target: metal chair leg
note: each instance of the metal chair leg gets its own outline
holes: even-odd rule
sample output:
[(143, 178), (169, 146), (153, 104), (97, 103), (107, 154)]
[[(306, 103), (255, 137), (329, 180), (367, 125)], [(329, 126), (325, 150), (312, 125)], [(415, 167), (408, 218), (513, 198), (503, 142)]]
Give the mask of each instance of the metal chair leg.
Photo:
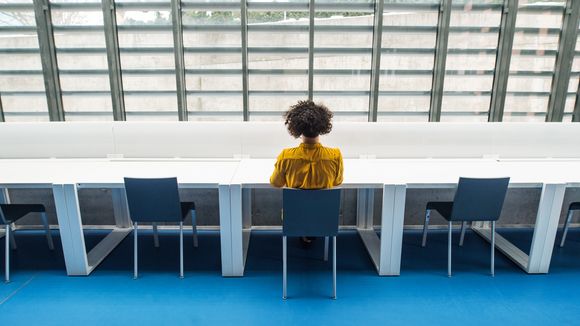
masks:
[(324, 248), (324, 261), (328, 261), (329, 244), (329, 237), (325, 237)]
[(431, 210), (426, 210), (424, 225), (423, 231), (422, 242), (422, 247), (425, 247), (426, 245), (428, 228), (430, 219), (430, 216)]
[(569, 226), (570, 223), (573, 215), (573, 211), (571, 210), (569, 210), (567, 216), (565, 224), (561, 241), (560, 246), (560, 247), (564, 247), (566, 237), (568, 232)]
[(491, 234), (491, 276), (494, 277), (495, 273), (495, 221), (492, 221)]
[(6, 223), (5, 228), (5, 283), (11, 282), (10, 281), (10, 272), (9, 268), (10, 256), (10, 225)]
[(461, 229), (459, 245), (461, 247), (463, 246), (465, 234), (467, 222), (465, 221), (463, 221), (461, 225)]
[(183, 279), (184, 277), (184, 259), (183, 250), (184, 252), (183, 245), (183, 222), (180, 222), (180, 226), (179, 224), (180, 230), (180, 273), (180, 278)]
[(154, 245), (157, 249), (159, 246), (158, 227), (157, 224), (157, 223), (152, 223), (153, 233), (154, 241)]
[(333, 286), (333, 297), (331, 298), (336, 299), (337, 297), (337, 275), (336, 258), (337, 244), (336, 240), (336, 236), (334, 236), (333, 239)]
[(191, 210), (192, 229), (193, 231), (193, 239), (194, 247), (198, 248), (198, 238), (197, 225), (196, 212), (195, 210)]
[(54, 245), (51, 233), (50, 227), (48, 223), (47, 217), (45, 212), (44, 211), (41, 215), (42, 222), (44, 226), (49, 249), (52, 250), (54, 250)]
[(448, 277), (451, 277), (452, 273), (451, 274), (452, 255), (452, 223), (453, 222), (449, 221), (448, 226)]
[(16, 241), (14, 234), (14, 223), (10, 223), (12, 224), (8, 224), (8, 226), (11, 231), (10, 243), (13, 251), (18, 249)]
[(287, 297), (287, 237), (283, 235), (283, 299), (285, 300)]
[(134, 241), (134, 277), (132, 278), (137, 279), (138, 277), (138, 223), (134, 221), (133, 225)]

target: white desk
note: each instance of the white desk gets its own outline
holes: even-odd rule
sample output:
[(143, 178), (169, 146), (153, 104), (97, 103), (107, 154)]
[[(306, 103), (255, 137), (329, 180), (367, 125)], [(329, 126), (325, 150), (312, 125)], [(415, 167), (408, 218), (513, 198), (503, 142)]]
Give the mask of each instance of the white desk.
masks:
[[(131, 232), (131, 223), (128, 212), (123, 184), (123, 177), (177, 177), (180, 187), (185, 188), (218, 188), (220, 192), (220, 216), (222, 259), (223, 274), (228, 277), (231, 266), (230, 249), (229, 220), (222, 219), (222, 212), (229, 212), (229, 202), (223, 200), (229, 198), (229, 182), (239, 162), (235, 160), (181, 160), (177, 159), (143, 160), (72, 159), (40, 159), (32, 160), (2, 159), (0, 163), (0, 187), (4, 188), (2, 192), (4, 201), (8, 201), (6, 188), (18, 187), (25, 188), (52, 188), (55, 202), (66, 266), (68, 275), (89, 275), (108, 254)], [(116, 227), (100, 243), (87, 253), (83, 234), (83, 230), (78, 198), (78, 188), (113, 188), (113, 199)], [(227, 191), (227, 196), (223, 196), (223, 191)]]
[[(399, 275), (401, 255), (406, 188), (455, 188), (460, 176), (489, 178), (511, 176), (510, 187), (543, 187), (529, 256), (501, 236), (496, 237), (496, 247), (528, 273), (547, 273), (548, 270), (565, 189), (567, 184), (574, 185), (580, 184), (579, 161), (528, 161), (522, 160), (503, 162), (491, 159), (346, 159), (343, 188), (358, 188), (357, 229), (374, 263), (379, 275)], [(232, 244), (232, 263), (234, 275), (243, 275), (251, 228), (251, 212), (249, 188), (269, 187), (269, 177), (275, 161), (271, 159), (243, 159), (232, 179), (230, 189)], [(373, 188), (383, 188), (380, 239), (373, 227)], [(476, 223), (472, 228), (488, 242), (490, 238), (489, 224), (485, 223)]]

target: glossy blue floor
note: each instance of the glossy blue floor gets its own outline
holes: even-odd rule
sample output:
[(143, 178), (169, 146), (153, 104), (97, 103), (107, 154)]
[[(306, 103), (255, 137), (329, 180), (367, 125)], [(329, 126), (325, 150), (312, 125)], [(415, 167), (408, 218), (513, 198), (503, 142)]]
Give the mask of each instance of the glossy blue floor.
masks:
[[(132, 238), (128, 237), (89, 277), (66, 277), (60, 243), (52, 254), (48, 249), (42, 233), (34, 231), (21, 231), (16, 234), (19, 248), (12, 256), (12, 283), (0, 285), (0, 319), (3, 325), (206, 325), (352, 325), (366, 323), (397, 325), (419, 324), (473, 325), (478, 324), (531, 325), (580, 324), (580, 231), (570, 231), (566, 248), (555, 247), (550, 275), (527, 275), (498, 252), (496, 256), (496, 278), (489, 277), (489, 245), (473, 233), (468, 233), (463, 248), (457, 247), (458, 233), (454, 233), (453, 278), (448, 278), (446, 272), (446, 232), (431, 231), (427, 248), (420, 248), (420, 232), (405, 231), (401, 277), (378, 277), (358, 235), (352, 231), (341, 232), (338, 241), (338, 300), (331, 300), (331, 264), (321, 261), (323, 241), (317, 240), (314, 247), (308, 250), (301, 248), (297, 240), (289, 242), (289, 300), (282, 300), (281, 247), (280, 232), (253, 232), (249, 251), (245, 278), (224, 278), (220, 277), (219, 236), (217, 232), (200, 233), (199, 248), (194, 250), (190, 233), (185, 240), (186, 275), (184, 280), (178, 279), (178, 237), (174, 231), (161, 232), (159, 248), (154, 248), (151, 233), (140, 237), (140, 279), (132, 280)], [(531, 230), (499, 231), (522, 248), (530, 246)], [(105, 233), (101, 231), (87, 231), (86, 236), (87, 247), (93, 246)]]

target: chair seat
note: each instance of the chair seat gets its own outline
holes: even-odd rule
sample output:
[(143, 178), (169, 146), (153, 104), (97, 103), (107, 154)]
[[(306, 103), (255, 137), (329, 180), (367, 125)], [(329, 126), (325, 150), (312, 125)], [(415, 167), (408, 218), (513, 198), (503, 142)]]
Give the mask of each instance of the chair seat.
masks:
[(0, 204), (0, 208), (6, 221), (6, 222), (10, 223), (14, 222), (23, 217), (29, 213), (41, 213), (46, 212), (45, 206), (41, 204)]
[(570, 204), (569, 209), (570, 210), (580, 210), (580, 202), (574, 202)]
[(426, 208), (428, 210), (434, 210), (438, 212), (441, 216), (448, 220), (450, 219), (453, 206), (453, 202), (428, 202)]
[(188, 214), (190, 210), (195, 210), (195, 203), (193, 202), (181, 202), (181, 210), (183, 219), (185, 219)]

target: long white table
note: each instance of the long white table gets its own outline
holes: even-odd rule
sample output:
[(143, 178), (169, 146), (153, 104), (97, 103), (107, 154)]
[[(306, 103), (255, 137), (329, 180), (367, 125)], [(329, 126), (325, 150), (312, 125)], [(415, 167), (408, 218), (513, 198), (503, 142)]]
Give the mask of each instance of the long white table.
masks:
[[(129, 217), (123, 183), (123, 177), (177, 177), (180, 188), (219, 188), (219, 194), (222, 265), (225, 276), (229, 276), (231, 245), (229, 231), (229, 221), (222, 218), (222, 212), (228, 212), (229, 208), (229, 191), (229, 182), (238, 164), (238, 160), (215, 160), (155, 159), (145, 160), (75, 159), (37, 159), (33, 160), (3, 159), (0, 163), (1, 201), (8, 202), (7, 188), (52, 188), (55, 202), (66, 267), (68, 275), (89, 275), (108, 254), (131, 232), (131, 222)], [(78, 188), (112, 188), (116, 227), (87, 254), (83, 233), (83, 228), (78, 197)]]
[[(542, 191), (534, 231), (530, 254), (528, 255), (504, 238), (498, 235), (496, 239), (496, 247), (528, 273), (548, 273), (549, 266), (565, 190), (567, 185), (575, 186), (580, 184), (580, 160), (524, 160), (502, 161), (495, 159), (346, 159), (343, 188), (358, 188), (357, 228), (379, 275), (400, 275), (400, 269), (406, 188), (455, 188), (460, 176), (485, 178), (511, 176), (510, 187), (541, 187)], [(251, 204), (249, 188), (269, 187), (268, 179), (275, 161), (271, 159), (243, 159), (232, 179), (230, 189), (232, 244), (232, 263), (234, 275), (239, 276), (243, 275), (251, 228)], [(373, 225), (374, 188), (383, 188), (380, 239)], [(475, 223), (472, 228), (486, 240), (490, 241), (490, 229), (488, 223)]]
[[(6, 188), (47, 188), (53, 190), (68, 275), (87, 275), (131, 232), (122, 177), (177, 177), (182, 188), (217, 188), (219, 192), (222, 276), (242, 276), (251, 232), (251, 188), (269, 188), (269, 176), (273, 169), (274, 159), (210, 160), (188, 159), (2, 159), (0, 166), (0, 200), (8, 201)], [(455, 188), (459, 176), (480, 177), (511, 177), (510, 187), (542, 187), (542, 191), (530, 253), (526, 254), (498, 234), (496, 241), (496, 247), (528, 273), (548, 273), (549, 265), (566, 185), (580, 186), (580, 160), (507, 160), (483, 159), (346, 159), (343, 188), (358, 189), (357, 228), (379, 275), (400, 275), (400, 268), (406, 188)], [(87, 254), (85, 245), (78, 196), (78, 188), (112, 188), (116, 226), (109, 235)], [(377, 236), (373, 223), (374, 189), (382, 188), (381, 238)], [(489, 225), (479, 222), (472, 227), (479, 235), (490, 240)]]

